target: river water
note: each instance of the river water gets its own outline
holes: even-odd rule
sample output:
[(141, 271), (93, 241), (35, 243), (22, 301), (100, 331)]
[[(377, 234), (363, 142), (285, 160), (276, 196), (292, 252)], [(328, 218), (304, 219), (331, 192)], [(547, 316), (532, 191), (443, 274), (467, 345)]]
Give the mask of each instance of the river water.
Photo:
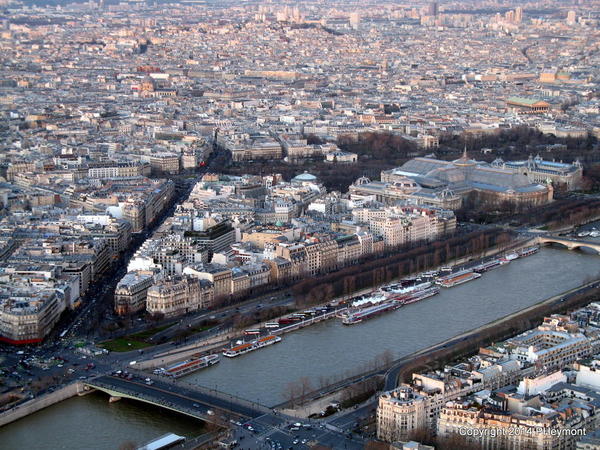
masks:
[(202, 432), (202, 423), (191, 418), (145, 404), (127, 400), (109, 403), (107, 394), (93, 393), (82, 397), (75, 397), (40, 411), (32, 415), (0, 428), (0, 449), (5, 450), (25, 449), (30, 450), (80, 449), (91, 450), (116, 450), (129, 442), (139, 446), (167, 433), (171, 432), (188, 437), (199, 436)]
[[(232, 359), (223, 357), (218, 365), (188, 376), (185, 381), (228, 392), (269, 406), (285, 401), (286, 386), (302, 377), (308, 377), (313, 388), (366, 368), (376, 355), (388, 349), (398, 358), (527, 307), (540, 301), (600, 276), (600, 256), (552, 248), (544, 248), (539, 252), (483, 274), (481, 278), (453, 288), (445, 289), (438, 295), (353, 326), (344, 326), (337, 318), (283, 336), (281, 343)], [(140, 405), (122, 402), (109, 405), (105, 396), (99, 394), (70, 400), (54, 406), (0, 429), (0, 447), (11, 449), (29, 448), (98, 449), (118, 448), (119, 444), (127, 440), (141, 443), (168, 431), (188, 435), (198, 434), (197, 426), (193, 421)]]

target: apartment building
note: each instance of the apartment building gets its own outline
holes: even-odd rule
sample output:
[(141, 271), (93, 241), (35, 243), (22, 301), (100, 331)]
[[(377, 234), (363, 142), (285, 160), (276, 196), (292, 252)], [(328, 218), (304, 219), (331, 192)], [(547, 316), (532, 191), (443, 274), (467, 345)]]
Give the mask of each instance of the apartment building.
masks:
[(162, 314), (166, 317), (173, 317), (185, 314), (194, 311), (208, 308), (212, 305), (214, 293), (213, 285), (207, 282), (191, 276), (185, 276), (181, 277), (174, 277), (165, 279), (158, 282), (148, 289), (147, 293), (146, 306), (147, 311), (152, 314)]
[(260, 140), (247, 143), (242, 143), (238, 145), (233, 145), (229, 147), (234, 162), (258, 160), (275, 160), (282, 159), (283, 155), (283, 151), (281, 145), (277, 142), (273, 140)]
[(180, 170), (180, 155), (174, 153), (164, 152), (150, 154), (150, 164), (152, 171), (159, 174), (163, 173), (174, 174), (178, 174)]
[(427, 411), (426, 398), (416, 392), (409, 386), (402, 386), (397, 389), (384, 394), (380, 396), (376, 415), (377, 427), (377, 435), (378, 439), (388, 442), (394, 442), (409, 438), (412, 433), (425, 430), (427, 426)]
[(87, 174), (88, 178), (94, 179), (123, 178), (129, 178), (146, 176), (150, 175), (151, 166), (147, 163), (131, 163), (123, 162), (121, 163), (111, 164), (107, 163), (101, 164), (100, 163), (92, 164), (88, 169)]
[(18, 345), (39, 343), (47, 336), (59, 319), (65, 308), (65, 300), (56, 290), (47, 288), (37, 289), (33, 287), (17, 288), (8, 291), (0, 301), (0, 341)]
[(214, 296), (215, 299), (227, 298), (234, 293), (232, 281), (233, 277), (232, 269), (225, 266), (214, 264), (205, 264), (203, 265), (190, 265), (184, 269), (184, 274), (193, 276), (199, 279), (208, 281), (212, 283)]
[(595, 411), (580, 407), (575, 403), (571, 404), (572, 411), (560, 413), (554, 411), (542, 412), (533, 412), (522, 414), (490, 406), (484, 407), (476, 407), (466, 402), (451, 402), (441, 410), (437, 428), (438, 439), (450, 438), (454, 436), (460, 437), (482, 449), (493, 449), (506, 448), (539, 450), (562, 449), (574, 448), (575, 441), (585, 434), (586, 428), (594, 427), (595, 419)]
[(145, 310), (146, 306), (147, 291), (154, 283), (154, 273), (150, 272), (139, 271), (137, 272), (129, 272), (120, 280), (115, 289), (114, 308), (116, 314), (121, 316), (133, 314)]
[(591, 355), (595, 345), (592, 339), (580, 333), (571, 333), (563, 331), (548, 329), (536, 329), (515, 337), (508, 340), (507, 343), (511, 358), (520, 361), (535, 364), (548, 370), (565, 367), (568, 364), (574, 363), (578, 359), (584, 358)]
[[(291, 263), (290, 271), (289, 272), (290, 280), (297, 280), (303, 278), (311, 270), (308, 266), (308, 257), (306, 249), (303, 244), (280, 244), (275, 247), (275, 256), (285, 259)], [(313, 262), (312, 270), (316, 270), (315, 262)], [(312, 259), (317, 259), (314, 255)]]
[(369, 207), (357, 208), (352, 211), (355, 223), (367, 223), (370, 231), (374, 235), (382, 237), (386, 247), (391, 248), (407, 244), (407, 243), (431, 240), (454, 231), (456, 227), (456, 218), (452, 212), (433, 208), (427, 208), (405, 204), (398, 206), (381, 208), (375, 207)]
[(183, 235), (187, 238), (193, 239), (197, 245), (204, 245), (211, 253), (215, 253), (223, 251), (229, 248), (232, 244), (236, 242), (235, 231), (228, 221), (223, 221), (203, 230), (193, 231), (186, 231)]

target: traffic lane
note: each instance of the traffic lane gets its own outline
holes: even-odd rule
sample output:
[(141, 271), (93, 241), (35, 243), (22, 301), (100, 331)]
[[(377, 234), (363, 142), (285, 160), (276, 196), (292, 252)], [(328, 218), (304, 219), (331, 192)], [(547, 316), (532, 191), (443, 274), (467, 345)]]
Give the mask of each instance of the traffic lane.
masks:
[[(51, 360), (51, 356), (46, 354), (25, 354), (19, 355), (7, 352), (0, 359), (2, 361), (1, 368), (9, 376), (20, 378), (21, 380), (30, 379), (46, 379), (65, 376), (70, 367), (68, 363), (60, 359), (60, 355), (51, 355), (58, 359)], [(12, 375), (15, 371), (19, 376)]]
[[(165, 330), (154, 335), (150, 341), (156, 341), (162, 338), (170, 338), (179, 332), (197, 324), (202, 321), (206, 320), (210, 320), (214, 317), (215, 320), (225, 320), (239, 314), (245, 314), (276, 306), (283, 306), (292, 303), (293, 299), (287, 294), (278, 296), (274, 299), (266, 299), (262, 298), (250, 300), (246, 302), (224, 309), (213, 311), (208, 311), (202, 312), (200, 316), (184, 318), (181, 319), (179, 323), (175, 323)], [(219, 333), (218, 326), (210, 330), (198, 333), (187, 338), (188, 342), (184, 345), (189, 345), (189, 342), (200, 339), (205, 339)], [(144, 329), (148, 327), (140, 327)], [(268, 304), (261, 304), (263, 302)]]
[(403, 367), (405, 363), (406, 362), (402, 362), (399, 367), (394, 368), (389, 371), (385, 381), (384, 391), (389, 391), (395, 389), (397, 386), (397, 381), (399, 372)]
[(355, 410), (348, 412), (345, 414), (330, 421), (329, 423), (339, 428), (344, 429), (353, 428), (357, 421), (358, 420), (368, 416), (373, 413), (376, 409), (378, 400), (373, 400), (367, 404)]
[[(268, 439), (274, 443), (279, 443), (283, 449), (287, 449), (291, 448), (298, 449), (309, 448), (299, 442), (294, 445), (295, 437), (281, 430), (278, 430), (268, 435)], [(266, 448), (272, 447), (267, 443), (265, 437), (265, 442)]]
[(165, 395), (171, 396), (175, 404), (181, 400), (190, 400), (197, 403), (206, 405), (209, 409), (212, 407), (233, 412), (239, 415), (253, 418), (258, 417), (264, 413), (235, 403), (235, 399), (225, 399), (196, 391), (193, 391), (181, 386), (160, 381), (153, 379), (154, 384), (150, 385), (134, 380), (127, 380), (122, 378), (111, 376), (104, 376), (94, 380), (109, 386), (113, 385), (125, 390), (130, 390), (141, 394), (150, 393), (154, 394), (158, 396)]
[(239, 447), (245, 449), (274, 449), (278, 448), (285, 449), (294, 449), (307, 448), (303, 446), (293, 445), (293, 438), (284, 434), (277, 430), (261, 435), (251, 432), (240, 427), (238, 427), (233, 432), (231, 441), (237, 441)]
[(278, 427), (284, 424), (285, 419), (279, 416), (277, 412), (273, 412), (273, 414), (265, 415), (255, 419), (251, 422), (260, 424), (262, 426), (274, 427)]
[(354, 439), (350, 439), (344, 435), (340, 433), (336, 433), (331, 431), (325, 431), (316, 437), (316, 440), (321, 444), (333, 448), (355, 449), (358, 450), (364, 448), (364, 444), (362, 440), (358, 441)]
[(295, 448), (299, 445), (318, 440), (318, 437), (325, 435), (330, 432), (322, 424), (304, 423), (300, 426), (296, 428), (296, 421), (288, 424), (285, 426), (280, 426), (275, 432), (271, 433), (271, 437), (276, 436), (283, 441), (287, 442), (289, 441)]
[[(264, 413), (258, 410), (238, 404), (232, 395), (231, 399), (223, 398), (185, 388), (178, 385), (173, 385), (176, 389), (177, 394), (183, 395), (192, 398), (198, 399), (208, 404), (224, 410), (233, 412), (241, 416), (252, 418), (261, 417)], [(159, 381), (155, 381), (155, 385), (165, 388), (169, 387), (169, 383), (163, 383)]]
[[(102, 315), (107, 306), (111, 304), (111, 296), (107, 294), (115, 288), (119, 280), (123, 277), (126, 272), (126, 268), (125, 261), (130, 259), (137, 248), (142, 245), (148, 235), (154, 233), (167, 218), (173, 215), (176, 205), (190, 194), (191, 187), (186, 188), (188, 189), (177, 192), (172, 206), (164, 210), (157, 219), (146, 231), (143, 235), (144, 239), (134, 239), (130, 248), (122, 255), (112, 273), (104, 273), (99, 279), (95, 280), (93, 284), (88, 291), (88, 298), (90, 299), (83, 308), (68, 329), (70, 334), (76, 332), (83, 324), (83, 318), (91, 313), (96, 316)], [(97, 328), (91, 329), (88, 326), (87, 329), (77, 334), (82, 334), (97, 333)], [(86, 324), (94, 322), (90, 320)], [(79, 319), (78, 323), (74, 322)]]
[[(109, 354), (104, 356), (107, 360), (111, 360), (122, 363), (130, 361), (144, 359), (142, 360), (152, 359), (158, 356), (163, 356), (164, 353), (173, 351), (183, 347), (188, 347), (194, 344), (197, 338), (191, 338), (185, 343), (174, 345), (174, 343), (168, 343), (160, 344), (142, 349), (142, 353), (138, 350), (133, 350), (125, 352), (112, 352)], [(139, 357), (143, 354), (143, 358)]]
[[(125, 386), (120, 386), (115, 389), (116, 383), (109, 383), (97, 382), (96, 386), (103, 386), (118, 391), (123, 394), (138, 396), (140, 401), (147, 397), (149, 401), (154, 402), (166, 407), (176, 409), (182, 412), (196, 413), (199, 415), (208, 416), (210, 411), (217, 408), (211, 405), (207, 405), (196, 399), (183, 397), (172, 392), (167, 392), (160, 390), (154, 390), (150, 392), (143, 388), (152, 387), (140, 382), (130, 382)], [(90, 383), (94, 383), (95, 380)]]

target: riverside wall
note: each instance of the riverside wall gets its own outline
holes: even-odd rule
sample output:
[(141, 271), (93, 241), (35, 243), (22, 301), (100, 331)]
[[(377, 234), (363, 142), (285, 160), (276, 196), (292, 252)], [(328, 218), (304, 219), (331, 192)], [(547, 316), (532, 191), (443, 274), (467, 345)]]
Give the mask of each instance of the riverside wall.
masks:
[(58, 389), (53, 392), (42, 395), (26, 402), (18, 405), (0, 414), (0, 427), (32, 414), (47, 407), (48, 407), (84, 392), (84, 387), (82, 383), (78, 382), (74, 382)]
[[(233, 339), (238, 338), (243, 335), (240, 330), (218, 335), (205, 340), (195, 342), (183, 347), (157, 354), (154, 358), (146, 360), (139, 361), (134, 365), (134, 369), (143, 370), (153, 369), (185, 360), (195, 354), (202, 352), (208, 352), (214, 350), (218, 350), (225, 346)], [(475, 259), (479, 259), (484, 258), (513, 250), (513, 249), (525, 247), (537, 243), (537, 238), (533, 238), (528, 240), (517, 240), (505, 246), (494, 246), (475, 256), (470, 255), (450, 261), (447, 264), (456, 266), (468, 263)], [(349, 295), (342, 296), (329, 301), (326, 303), (335, 303), (346, 299), (350, 297), (354, 297), (366, 294), (372, 292), (375, 287), (371, 287), (356, 291)], [(279, 318), (273, 318), (266, 321), (248, 326), (247, 328), (254, 328), (262, 326), (268, 322), (276, 321)], [(308, 325), (303, 325), (296, 328), (292, 327), (287, 331), (293, 331)]]

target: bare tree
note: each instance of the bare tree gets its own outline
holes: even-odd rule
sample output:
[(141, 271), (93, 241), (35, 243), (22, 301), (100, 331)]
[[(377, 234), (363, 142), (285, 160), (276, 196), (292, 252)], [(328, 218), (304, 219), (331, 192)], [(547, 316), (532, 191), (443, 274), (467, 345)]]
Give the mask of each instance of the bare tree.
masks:
[(382, 354), (378, 354), (373, 358), (372, 365), (372, 369), (375, 370), (382, 366), (382, 362), (383, 354), (381, 353)]
[(297, 382), (290, 382), (286, 384), (286, 385), (283, 392), (283, 395), (287, 402), (289, 402), (293, 407), (296, 403), (297, 398), (298, 400), (299, 392), (300, 390)]
[(305, 376), (304, 376), (299, 379), (298, 384), (300, 388), (300, 402), (303, 403), (305, 402), (307, 394), (308, 394), (313, 390), (311, 382), (309, 378)]
[(318, 381), (318, 385), (320, 389), (321, 389), (327, 386), (330, 382), (329, 378), (324, 376), (325, 375), (320, 375)]
[(390, 349), (386, 349), (382, 354), (382, 358), (383, 366), (386, 367), (390, 367), (393, 362), (393, 353)]

